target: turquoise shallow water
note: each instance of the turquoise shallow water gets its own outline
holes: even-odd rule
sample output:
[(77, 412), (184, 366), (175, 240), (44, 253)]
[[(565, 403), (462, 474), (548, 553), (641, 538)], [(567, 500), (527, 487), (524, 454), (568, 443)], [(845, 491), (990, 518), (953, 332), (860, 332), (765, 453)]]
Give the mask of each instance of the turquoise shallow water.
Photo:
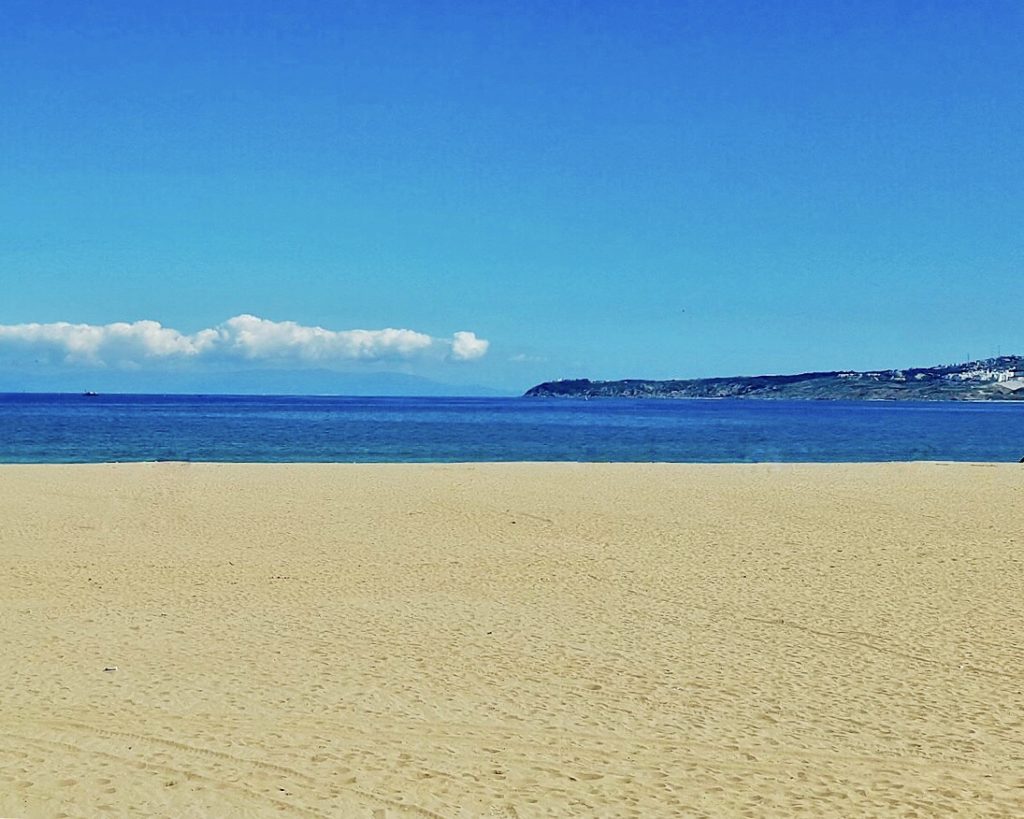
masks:
[(0, 462), (88, 462), (158, 460), (305, 462), (612, 461), (729, 462), (960, 460), (964, 461), (1017, 461), (1024, 453), (1024, 403), (796, 402), (742, 401), (496, 399), (207, 396), (74, 395), (0, 394)]

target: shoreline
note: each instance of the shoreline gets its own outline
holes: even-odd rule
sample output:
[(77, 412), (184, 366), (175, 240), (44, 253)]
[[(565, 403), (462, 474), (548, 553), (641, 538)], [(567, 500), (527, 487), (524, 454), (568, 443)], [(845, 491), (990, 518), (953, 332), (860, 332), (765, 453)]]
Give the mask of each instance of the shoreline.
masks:
[(573, 461), (567, 460), (465, 461), (216, 461), (166, 459), (149, 460), (93, 461), (0, 461), (0, 469), (15, 467), (106, 467), (157, 465), (225, 466), (246, 467), (285, 466), (332, 467), (414, 467), (447, 466), (455, 467), (554, 466), (561, 464), (572, 466), (618, 467), (781, 467), (867, 467), (913, 465), (945, 465), (956, 466), (989, 465), (1016, 466), (1019, 461), (951, 460), (832, 461)]

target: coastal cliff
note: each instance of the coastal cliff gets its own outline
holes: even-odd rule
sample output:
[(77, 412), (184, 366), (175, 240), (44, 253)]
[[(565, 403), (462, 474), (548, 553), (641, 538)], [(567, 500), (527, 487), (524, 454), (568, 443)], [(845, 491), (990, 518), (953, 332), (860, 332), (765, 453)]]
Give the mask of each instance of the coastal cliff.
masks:
[(955, 400), (959, 401), (1024, 400), (1024, 356), (1001, 356), (991, 359), (931, 367), (896, 370), (815, 372), (798, 374), (727, 377), (686, 380), (656, 380), (634, 379), (611, 381), (593, 381), (586, 379), (558, 380), (535, 385), (525, 393), (526, 397), (606, 398), (734, 398), (832, 400)]

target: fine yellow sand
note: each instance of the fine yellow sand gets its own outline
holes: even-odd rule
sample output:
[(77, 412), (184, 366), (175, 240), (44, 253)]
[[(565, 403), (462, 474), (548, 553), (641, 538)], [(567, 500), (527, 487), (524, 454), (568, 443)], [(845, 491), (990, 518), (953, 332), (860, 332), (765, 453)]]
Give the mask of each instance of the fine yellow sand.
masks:
[(32, 817), (124, 815), (201, 816), (851, 816), (1024, 816), (1024, 467), (944, 464), (777, 466), (593, 465), (141, 465), (0, 467), (0, 815)]

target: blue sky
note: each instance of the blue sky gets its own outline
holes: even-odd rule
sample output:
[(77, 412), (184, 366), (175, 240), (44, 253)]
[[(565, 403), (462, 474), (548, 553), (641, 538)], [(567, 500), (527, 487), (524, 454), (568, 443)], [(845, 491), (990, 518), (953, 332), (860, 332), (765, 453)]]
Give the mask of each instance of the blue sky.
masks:
[[(1024, 147), (1024, 7), (1015, 2), (557, 3), (50, 2), (6, 0), (0, 17), (0, 328), (60, 322), (89, 325), (152, 320), (190, 340), (211, 329), (223, 340), (197, 354), (157, 354), (145, 327), (87, 355), (69, 355), (69, 335), (0, 334), (0, 387), (17, 388), (42, 368), (59, 375), (99, 367), (116, 370), (129, 389), (134, 375), (214, 367), (396, 370), (450, 383), (516, 391), (552, 377), (675, 377), (930, 364), (1024, 350)], [(375, 340), (356, 355), (347, 330), (405, 329), (428, 339), (410, 352)], [(238, 347), (226, 321), (247, 314), (267, 321), (259, 355)], [(456, 331), (488, 343), (466, 356), (453, 355)], [(306, 345), (314, 326), (336, 332), (311, 354)]]

